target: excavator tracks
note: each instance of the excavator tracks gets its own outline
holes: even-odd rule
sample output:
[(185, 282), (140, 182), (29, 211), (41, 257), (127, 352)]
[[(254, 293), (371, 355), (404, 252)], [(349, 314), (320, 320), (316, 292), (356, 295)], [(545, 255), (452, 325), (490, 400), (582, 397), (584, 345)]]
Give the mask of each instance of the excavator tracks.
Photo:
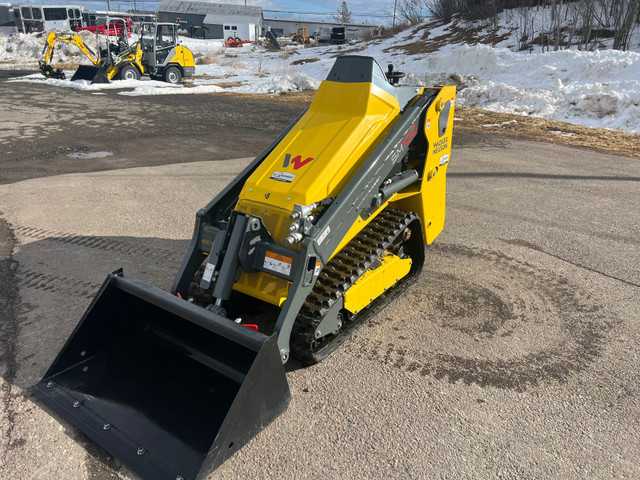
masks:
[[(414, 213), (388, 208), (382, 212), (347, 245), (327, 263), (320, 274), (312, 291), (308, 296), (293, 326), (291, 338), (291, 350), (296, 357), (307, 364), (317, 363), (327, 356), (348, 338), (371, 317), (380, 311), (410, 284), (414, 281), (420, 272), (424, 261), (424, 247), (419, 216)], [(341, 327), (335, 332), (316, 339), (316, 331), (330, 309), (365, 272), (380, 266), (380, 257), (389, 252), (404, 258), (408, 257), (412, 258), (411, 270), (391, 288), (375, 299), (365, 308), (354, 315), (344, 309), (341, 310), (342, 318)]]

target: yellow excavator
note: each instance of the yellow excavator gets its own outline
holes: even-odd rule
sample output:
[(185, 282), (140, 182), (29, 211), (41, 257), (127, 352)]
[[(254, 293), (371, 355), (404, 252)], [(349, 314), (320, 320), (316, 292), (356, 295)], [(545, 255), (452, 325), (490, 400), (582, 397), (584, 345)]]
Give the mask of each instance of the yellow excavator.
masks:
[(65, 73), (59, 68), (54, 68), (51, 64), (57, 43), (64, 42), (77, 46), (91, 62), (91, 66), (81, 65), (70, 80), (88, 80), (92, 83), (107, 83), (112, 79), (137, 80), (143, 75), (148, 75), (155, 80), (162, 80), (174, 84), (181, 84), (182, 78), (195, 75), (195, 64), (193, 52), (178, 43), (177, 30), (178, 25), (169, 23), (142, 23), (139, 40), (130, 45), (124, 33), (111, 43), (107, 37), (106, 48), (99, 48), (97, 53), (88, 47), (77, 33), (60, 33), (52, 31), (48, 34), (39, 67), (45, 77), (49, 78), (66, 79)]
[(456, 87), (397, 86), (401, 73), (390, 68), (386, 73), (372, 57), (339, 56), (309, 107), (208, 204), (197, 212), (193, 237), (170, 294), (127, 276), (120, 270), (110, 273), (64, 347), (34, 391), (45, 403), (145, 479), (201, 480), (285, 410), (291, 397), (283, 366), (293, 355), (305, 363), (317, 363), (331, 353), (369, 319), (405, 290), (421, 274), (426, 248), (444, 228), (446, 172), (450, 161)]
[(303, 44), (307, 44), (310, 43), (310, 39), (308, 35), (308, 30), (306, 26), (298, 29), (297, 33), (291, 32), (290, 35), (291, 36), (293, 41), (297, 43)]

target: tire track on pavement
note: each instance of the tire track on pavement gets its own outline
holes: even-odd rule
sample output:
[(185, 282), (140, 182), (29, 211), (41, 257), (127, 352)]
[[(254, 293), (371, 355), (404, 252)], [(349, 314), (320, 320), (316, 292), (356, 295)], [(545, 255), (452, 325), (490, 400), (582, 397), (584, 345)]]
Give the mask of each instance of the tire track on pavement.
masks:
[(407, 293), (404, 301), (411, 306), (412, 314), (393, 317), (381, 315), (371, 324), (371, 328), (389, 327), (398, 332), (392, 342), (365, 340), (359, 355), (401, 370), (438, 379), (522, 392), (540, 384), (552, 382), (565, 383), (569, 377), (583, 371), (599, 358), (612, 329), (620, 322), (615, 316), (601, 307), (596, 299), (578, 288), (564, 276), (490, 250), (459, 245), (437, 244), (427, 248), (427, 263), (430, 267)]
[(20, 236), (40, 240), (54, 241), (67, 244), (107, 251), (112, 251), (137, 256), (146, 256), (160, 260), (171, 261), (182, 261), (182, 255), (178, 255), (175, 251), (161, 248), (149, 247), (143, 245), (139, 245), (107, 237), (97, 236), (85, 236), (69, 233), (19, 225), (14, 227), (14, 232)]

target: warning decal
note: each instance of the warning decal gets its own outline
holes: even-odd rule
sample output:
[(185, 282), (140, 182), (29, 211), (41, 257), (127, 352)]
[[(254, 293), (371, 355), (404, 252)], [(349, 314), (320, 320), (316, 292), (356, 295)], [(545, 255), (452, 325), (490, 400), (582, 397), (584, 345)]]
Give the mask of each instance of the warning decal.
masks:
[(215, 266), (211, 263), (207, 263), (203, 276), (203, 279), (208, 282), (210, 282), (213, 275)]
[(292, 263), (292, 258), (269, 251), (266, 251), (263, 266), (263, 268), (285, 275), (290, 275), (291, 271)]

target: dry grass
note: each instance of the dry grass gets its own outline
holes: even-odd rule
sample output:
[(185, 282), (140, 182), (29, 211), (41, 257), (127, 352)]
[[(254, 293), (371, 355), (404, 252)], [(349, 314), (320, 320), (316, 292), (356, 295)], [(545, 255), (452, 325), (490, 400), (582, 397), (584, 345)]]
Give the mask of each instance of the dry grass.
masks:
[(218, 62), (218, 56), (207, 55), (197, 54), (195, 60), (196, 65), (206, 65), (213, 64)]
[(340, 56), (347, 55), (349, 55), (357, 53), (366, 49), (366, 46), (362, 45), (364, 46), (360, 46), (352, 48), (342, 49), (342, 47), (338, 47), (337, 50), (341, 50), (340, 51), (330, 56), (330, 58), (336, 58)]
[(407, 44), (390, 46), (382, 51), (389, 53), (398, 50), (408, 54), (418, 54), (431, 53), (439, 50), (445, 46), (453, 43), (457, 44), (466, 43), (471, 45), (482, 44), (494, 46), (498, 43), (510, 37), (510, 33), (504, 33), (500, 35), (494, 30), (487, 33), (486, 28), (481, 26), (473, 27), (466, 27), (457, 22), (449, 28), (445, 34), (431, 38), (431, 29), (440, 25), (437, 23), (431, 23), (414, 29), (412, 33), (417, 34), (423, 32), (420, 40)]
[(226, 89), (227, 88), (232, 88), (241, 86), (246, 85), (246, 82), (238, 81), (233, 82), (229, 81), (225, 82), (213, 83), (213, 85)]
[(285, 60), (294, 55), (298, 55), (299, 54), (297, 51), (289, 49), (286, 49), (281, 52), (279, 56), (281, 59)]
[[(275, 103), (296, 104), (305, 106), (310, 104), (315, 94), (315, 91), (308, 91), (292, 92), (288, 92), (278, 95), (257, 94), (251, 93), (223, 92), (228, 95), (240, 98), (255, 99), (259, 99)], [(217, 95), (219, 93), (213, 93)]]
[(291, 61), (291, 65), (302, 65), (307, 63), (311, 63), (315, 62), (320, 61), (320, 59), (316, 57), (313, 58), (301, 59), (299, 59), (292, 62)]
[(599, 128), (594, 128), (534, 117), (527, 117), (518, 115), (499, 113), (473, 108), (456, 107), (454, 129), (461, 131), (483, 132), (531, 140), (591, 149), (607, 153), (630, 157), (640, 158), (640, 133), (635, 134)]

